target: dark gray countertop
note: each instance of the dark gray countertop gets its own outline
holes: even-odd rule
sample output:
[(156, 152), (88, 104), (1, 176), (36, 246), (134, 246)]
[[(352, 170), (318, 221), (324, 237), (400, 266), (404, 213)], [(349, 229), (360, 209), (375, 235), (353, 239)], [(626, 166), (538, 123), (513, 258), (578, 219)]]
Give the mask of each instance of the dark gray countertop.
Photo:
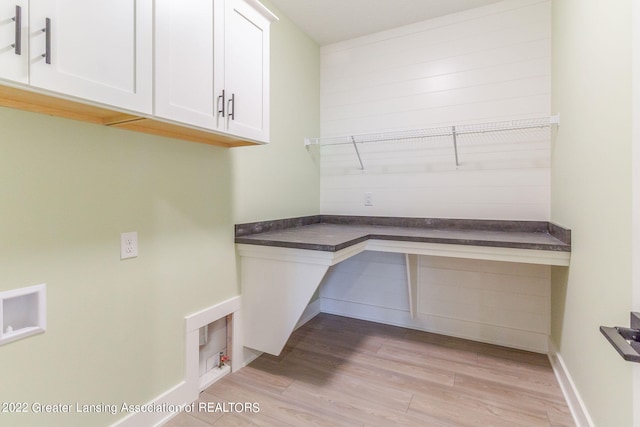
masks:
[(315, 250), (334, 252), (370, 239), (483, 246), (571, 252), (570, 230), (548, 222), (528, 221), (472, 220), (409, 218), (337, 216), (331, 214), (236, 225), (236, 243)]

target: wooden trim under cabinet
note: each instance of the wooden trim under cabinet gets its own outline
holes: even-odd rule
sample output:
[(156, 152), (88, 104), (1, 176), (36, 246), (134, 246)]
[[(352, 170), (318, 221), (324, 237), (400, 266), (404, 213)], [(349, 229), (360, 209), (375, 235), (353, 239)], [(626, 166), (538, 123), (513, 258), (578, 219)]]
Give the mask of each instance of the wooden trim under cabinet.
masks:
[(240, 146), (257, 145), (257, 143), (229, 135), (198, 129), (145, 117), (121, 112), (76, 101), (13, 87), (0, 85), (0, 106), (86, 122), (120, 128), (132, 131), (145, 133), (183, 140), (230, 148)]
[(240, 146), (256, 145), (256, 143), (248, 141), (229, 135), (220, 134), (187, 127), (148, 118), (139, 117), (131, 120), (107, 124), (110, 126), (145, 133), (161, 136), (225, 147), (230, 148)]

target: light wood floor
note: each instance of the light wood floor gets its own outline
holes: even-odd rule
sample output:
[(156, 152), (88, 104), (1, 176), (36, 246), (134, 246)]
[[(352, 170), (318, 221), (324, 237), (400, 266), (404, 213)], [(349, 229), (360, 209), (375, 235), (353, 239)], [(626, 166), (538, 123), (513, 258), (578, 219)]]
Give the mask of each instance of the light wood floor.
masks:
[(392, 426), (575, 426), (546, 356), (517, 350), (331, 315), (321, 314), (296, 331), (279, 357), (263, 355), (237, 373), (227, 375), (201, 394), (199, 402), (255, 402), (259, 404), (259, 412), (231, 413), (199, 411), (179, 414), (166, 425), (171, 427), (242, 426)]

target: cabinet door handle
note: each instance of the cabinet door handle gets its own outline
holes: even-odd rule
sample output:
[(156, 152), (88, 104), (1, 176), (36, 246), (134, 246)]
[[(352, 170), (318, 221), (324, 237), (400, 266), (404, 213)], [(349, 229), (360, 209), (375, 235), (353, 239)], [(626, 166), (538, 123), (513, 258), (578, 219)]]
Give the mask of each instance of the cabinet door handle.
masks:
[(233, 120), (235, 119), (235, 95), (233, 92), (232, 95), (230, 99), (229, 98), (229, 103), (230, 107), (228, 108), (229, 114), (228, 114), (230, 119)]
[(46, 64), (51, 64), (51, 19), (46, 17), (45, 26), (42, 30), (45, 34), (45, 52), (42, 56), (45, 60)]
[(15, 55), (21, 55), (21, 40), (22, 18), (22, 9), (20, 5), (16, 5), (15, 10), (15, 15), (12, 19), (15, 23), (15, 43), (10, 46), (14, 48)]
[(222, 94), (219, 96), (218, 97), (218, 106), (222, 105), (220, 106), (222, 107), (217, 110), (218, 114), (221, 114), (222, 117), (225, 117), (225, 90), (222, 90)]

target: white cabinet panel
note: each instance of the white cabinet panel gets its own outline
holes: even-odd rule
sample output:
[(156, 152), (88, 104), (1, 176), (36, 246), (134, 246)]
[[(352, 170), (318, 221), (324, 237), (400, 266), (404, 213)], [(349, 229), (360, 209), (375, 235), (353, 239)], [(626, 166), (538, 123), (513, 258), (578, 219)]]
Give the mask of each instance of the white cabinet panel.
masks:
[[(31, 68), (31, 86), (139, 112), (151, 113), (152, 79), (152, 4), (151, 0), (117, 0), (106, 2), (89, 2), (81, 0), (30, 0)], [(49, 31), (42, 31), (49, 21)]]
[(167, 0), (156, 0), (155, 7), (155, 95), (155, 115), (167, 120), (185, 123), (261, 142), (269, 142), (269, 25), (274, 16), (255, 0), (194, 0), (186, 3)]
[(17, 0), (13, 1), (4, 1), (0, 3), (0, 78), (22, 83), (28, 83), (28, 59), (29, 55), (28, 42), (28, 20), (29, 14), (27, 0)]
[(222, 99), (223, 81), (222, 57), (224, 22), (224, 3), (219, 1), (203, 0), (194, 0), (186, 2), (178, 2), (171, 0), (156, 0), (155, 5), (155, 88), (155, 114), (160, 117), (210, 129), (216, 129), (220, 126), (218, 112), (225, 105)]
[(269, 30), (270, 21), (257, 9), (244, 0), (227, 0), (226, 6), (225, 63), (225, 87), (227, 94), (227, 106), (229, 110), (227, 116), (227, 123), (228, 131), (235, 135), (261, 141), (269, 141)]

